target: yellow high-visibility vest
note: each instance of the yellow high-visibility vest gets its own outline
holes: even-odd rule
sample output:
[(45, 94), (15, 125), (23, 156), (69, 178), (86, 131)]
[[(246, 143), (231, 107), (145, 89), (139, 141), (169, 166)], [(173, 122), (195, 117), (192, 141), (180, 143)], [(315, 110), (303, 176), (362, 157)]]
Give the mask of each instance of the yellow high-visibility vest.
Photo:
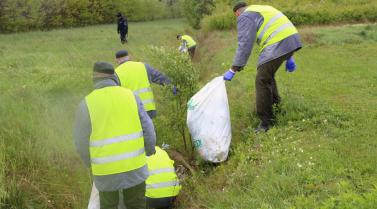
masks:
[(154, 98), (150, 83), (148, 77), (147, 70), (144, 63), (141, 62), (127, 61), (116, 68), (115, 71), (119, 78), (121, 83), (121, 86), (129, 89), (139, 96), (144, 106), (145, 111), (156, 110), (156, 107)]
[(251, 5), (244, 11), (250, 11), (257, 12), (262, 15), (264, 19), (263, 23), (257, 32), (257, 42), (261, 47), (261, 51), (266, 47), (278, 42), (294, 34), (299, 33), (295, 27), (289, 19), (281, 12), (271, 6), (259, 5)]
[(181, 38), (187, 42), (187, 48), (192, 48), (190, 47), (196, 46), (196, 43), (192, 37), (187, 35), (182, 35)]
[(160, 148), (156, 146), (156, 152), (154, 155), (147, 157), (147, 163), (149, 172), (149, 176), (146, 181), (146, 197), (153, 198), (161, 198), (172, 197), (177, 196), (181, 188), (179, 181), (174, 169), (174, 161), (170, 159), (168, 155), (165, 151)]
[(90, 137), (90, 149), (91, 168), (93, 175), (102, 176), (126, 172), (140, 168), (146, 165), (146, 157), (144, 147), (144, 140), (142, 128), (138, 113), (138, 108), (134, 94), (130, 90), (117, 86), (112, 86), (95, 90), (85, 97), (90, 117), (92, 131)]

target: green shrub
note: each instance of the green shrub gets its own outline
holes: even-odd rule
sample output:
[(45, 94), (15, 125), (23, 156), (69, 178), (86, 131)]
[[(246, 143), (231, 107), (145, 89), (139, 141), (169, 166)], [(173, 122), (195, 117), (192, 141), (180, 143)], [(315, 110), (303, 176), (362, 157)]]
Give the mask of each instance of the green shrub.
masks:
[[(157, 124), (164, 127), (172, 127), (172, 130), (178, 130), (180, 136), (183, 142), (185, 150), (188, 151), (188, 142), (191, 146), (191, 154), (193, 154), (193, 146), (186, 124), (187, 103), (197, 90), (198, 86), (199, 74), (192, 64), (191, 60), (187, 54), (183, 54), (173, 49), (152, 47), (152, 56), (159, 61), (159, 66), (170, 79), (171, 81), (171, 85), (164, 88), (163, 100), (167, 105), (170, 113), (166, 121)], [(172, 93), (173, 86), (177, 86), (178, 93), (175, 97)]]
[(184, 0), (183, 5), (184, 14), (189, 23), (193, 28), (198, 29), (201, 27), (200, 24), (201, 21), (205, 14), (206, 15), (210, 15), (215, 4), (213, 0)]

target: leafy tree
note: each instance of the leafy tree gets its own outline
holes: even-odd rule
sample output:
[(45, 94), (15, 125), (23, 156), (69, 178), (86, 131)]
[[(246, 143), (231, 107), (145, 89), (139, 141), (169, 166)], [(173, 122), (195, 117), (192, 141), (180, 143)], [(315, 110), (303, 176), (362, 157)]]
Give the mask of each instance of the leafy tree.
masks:
[(189, 23), (193, 28), (198, 29), (200, 28), (200, 22), (204, 15), (210, 15), (212, 11), (212, 10), (215, 6), (214, 0), (184, 0), (183, 4), (184, 14), (187, 19)]
[[(164, 73), (171, 79), (171, 86), (166, 86), (163, 98), (169, 108), (168, 120), (163, 122), (163, 127), (171, 127), (172, 129), (177, 131), (183, 142), (186, 151), (190, 151), (193, 157), (193, 153), (194, 147), (192, 143), (191, 137), (187, 129), (186, 121), (187, 109), (187, 103), (192, 96), (194, 95), (198, 88), (199, 74), (197, 70), (193, 65), (191, 60), (187, 54), (183, 54), (173, 49), (152, 47), (151, 54), (159, 63), (161, 69), (164, 69)], [(172, 95), (172, 91), (173, 85), (177, 87), (178, 91), (177, 95)], [(191, 149), (189, 150), (188, 143), (190, 143)]]

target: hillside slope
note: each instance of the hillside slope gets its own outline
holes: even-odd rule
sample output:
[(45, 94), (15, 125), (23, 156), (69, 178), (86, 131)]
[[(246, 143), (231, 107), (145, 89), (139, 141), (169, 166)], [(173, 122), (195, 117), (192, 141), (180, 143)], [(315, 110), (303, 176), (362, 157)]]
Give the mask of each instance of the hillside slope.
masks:
[[(179, 199), (179, 208), (214, 208), (218, 209), (241, 208), (370, 208), (377, 204), (377, 140), (377, 108), (377, 59), (377, 25), (355, 25), (351, 26), (300, 28), (305, 45), (295, 56), (299, 69), (293, 73), (287, 73), (281, 68), (276, 77), (283, 100), (283, 111), (278, 115), (279, 125), (266, 134), (254, 135), (253, 129), (258, 122), (255, 115), (254, 85), (256, 56), (254, 52), (246, 69), (237, 75), (233, 81), (227, 83), (232, 121), (233, 136), (229, 161), (215, 167), (200, 161), (196, 162), (199, 173), (183, 180), (183, 190)], [(85, 208), (91, 187), (90, 175), (75, 152), (72, 140), (73, 115), (77, 104), (91, 89), (91, 69), (94, 62), (100, 60), (114, 62), (114, 53), (122, 48), (113, 24), (93, 27), (6, 35), (0, 35), (0, 88), (1, 92), (0, 113), (0, 164), (3, 169), (0, 173), (0, 208)], [(175, 34), (184, 32), (186, 25), (182, 20), (170, 20), (130, 24), (130, 40), (126, 47), (136, 60), (145, 61), (158, 68), (158, 61), (153, 59), (149, 51), (151, 45), (174, 47), (178, 45)], [(230, 67), (236, 44), (236, 31), (217, 32), (192, 34), (200, 40), (195, 65), (200, 70), (201, 86)], [(176, 131), (159, 125), (159, 121), (169, 117), (169, 111), (164, 105), (164, 101), (158, 100), (159, 116), (155, 122), (160, 144), (164, 142), (184, 153), (179, 139), (170, 137), (169, 132)], [(160, 94), (157, 86), (156, 95)]]

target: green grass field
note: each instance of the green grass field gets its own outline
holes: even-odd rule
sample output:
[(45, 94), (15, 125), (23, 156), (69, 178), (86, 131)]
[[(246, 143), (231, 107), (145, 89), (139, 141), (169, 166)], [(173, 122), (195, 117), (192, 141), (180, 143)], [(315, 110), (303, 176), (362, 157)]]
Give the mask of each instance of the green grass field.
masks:
[[(258, 122), (255, 113), (254, 83), (257, 55), (253, 54), (246, 69), (227, 84), (231, 115), (233, 136), (230, 157), (227, 162), (216, 167), (197, 161), (198, 173), (184, 180), (178, 208), (248, 209), (253, 208), (374, 208), (377, 202), (377, 60), (377, 25), (360, 25), (298, 28), (304, 41), (304, 48), (295, 55), (299, 70), (293, 73), (286, 73), (283, 68), (278, 71), (277, 80), (283, 101), (283, 111), (278, 116), (279, 124), (266, 134), (256, 135), (252, 131)], [(92, 27), (5, 35), (0, 35), (0, 201), (0, 208), (86, 208), (91, 186), (90, 174), (84, 167), (74, 149), (72, 135), (74, 112), (77, 104), (91, 89), (91, 72), (93, 63), (100, 60), (114, 62), (114, 53), (122, 47), (117, 36), (115, 25), (104, 25)], [(196, 33), (199, 44), (195, 65), (200, 71), (200, 86), (229, 69), (237, 43), (235, 31)], [(153, 59), (149, 49), (151, 45), (177, 48), (178, 43), (174, 35), (188, 30), (186, 23), (181, 20), (160, 21), (130, 24), (130, 42), (125, 45), (136, 60), (145, 61), (157, 67), (157, 60)], [(160, 115), (155, 122), (158, 135), (158, 143), (166, 142), (183, 153), (182, 141), (174, 137), (176, 133), (168, 127), (162, 127), (159, 122), (169, 117), (169, 110), (164, 107), (164, 101), (160, 99), (157, 107)], [(156, 86), (156, 95), (160, 92)]]

